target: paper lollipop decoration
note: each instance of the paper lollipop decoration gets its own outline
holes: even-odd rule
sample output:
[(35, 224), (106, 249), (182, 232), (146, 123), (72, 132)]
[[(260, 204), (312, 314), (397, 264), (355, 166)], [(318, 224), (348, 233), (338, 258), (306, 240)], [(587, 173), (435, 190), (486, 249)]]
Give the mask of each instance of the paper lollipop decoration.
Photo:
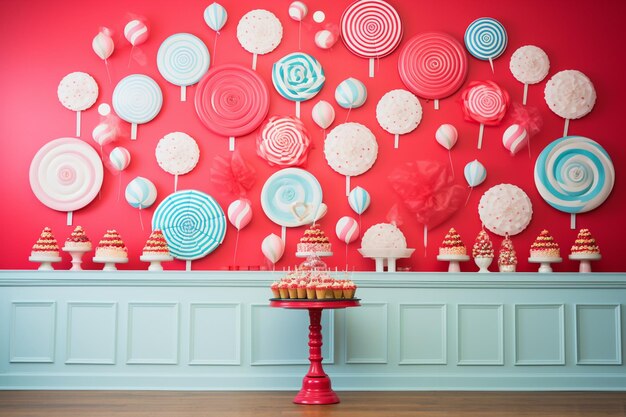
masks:
[(299, 119), (287, 116), (272, 116), (262, 128), (257, 138), (257, 154), (272, 166), (276, 165), (284, 167), (297, 166), (305, 164), (311, 143), (308, 133), (304, 125)]
[(217, 38), (219, 34), (220, 36), (220, 31), (227, 22), (228, 16), (226, 9), (218, 3), (214, 2), (205, 9), (204, 14), (204, 18), (205, 22), (210, 28), (216, 32), (214, 40), (213, 59), (215, 63), (216, 55)]
[(491, 81), (476, 81), (470, 83), (466, 89), (462, 92), (462, 106), (464, 115), (466, 120), (480, 123), (478, 143), (478, 149), (481, 149), (484, 130), (484, 125), (493, 126), (498, 125), (506, 113), (509, 102), (509, 96), (507, 92), (503, 90), (495, 83)]
[(196, 165), (199, 159), (199, 155), (200, 151), (196, 142), (192, 137), (182, 132), (172, 132), (160, 139), (157, 145), (155, 153), (158, 164), (165, 171), (175, 176), (174, 191), (177, 191), (178, 176), (186, 174), (192, 170)]
[(100, 123), (93, 129), (92, 133), (92, 137), (95, 142), (99, 144), (101, 148), (106, 145), (114, 141), (118, 137), (119, 133), (117, 126), (110, 120), (105, 120)]
[(262, 242), (261, 249), (264, 255), (272, 265), (275, 269), (275, 265), (282, 257), (284, 253), (285, 245), (284, 241), (278, 236), (274, 234), (269, 234), (271, 235), (266, 236)]
[(125, 198), (129, 205), (139, 209), (139, 217), (142, 230), (144, 230), (143, 222), (141, 214), (141, 210), (152, 206), (156, 200), (157, 196), (157, 191), (155, 185), (149, 180), (143, 177), (138, 176), (127, 185), (125, 192)]
[(348, 196), (348, 202), (351, 208), (355, 212), (360, 215), (368, 208), (371, 202), (371, 198), (369, 194), (366, 190), (361, 187), (357, 186), (351, 190)]
[(110, 30), (106, 28), (102, 28), (99, 32), (94, 38), (92, 42), (92, 48), (98, 57), (104, 61), (110, 84), (111, 82), (111, 78), (108, 66), (108, 59), (112, 54), (114, 50), (114, 43), (111, 37)]
[(465, 46), (472, 56), (481, 60), (488, 60), (494, 73), (493, 60), (499, 57), (503, 53), (506, 48), (508, 39), (506, 31), (503, 25), (495, 19), (488, 17), (485, 17), (474, 20), (467, 28), (464, 36)]
[(203, 257), (217, 249), (223, 241), (226, 231), (226, 220), (223, 210), (212, 196), (196, 190), (185, 190), (172, 193), (162, 201), (155, 210), (152, 221), (152, 228), (162, 230), (170, 249), (171, 254), (176, 258), (186, 260), (186, 269), (191, 270), (191, 261)]
[(214, 134), (229, 138), (229, 149), (234, 151), (234, 143), (235, 137), (244, 136), (255, 130), (264, 121), (269, 109), (269, 91), (263, 79), (253, 71), (239, 65), (222, 65), (211, 70), (206, 74), (197, 86), (195, 97), (195, 106), (198, 116), (204, 125)]
[(438, 143), (442, 146), (448, 150), (449, 156), (450, 165), (452, 173), (454, 177), (454, 170), (451, 157), (451, 150), (457, 142), (458, 138), (458, 131), (453, 125), (449, 124), (442, 124), (437, 130), (435, 134), (435, 138)]
[(332, 124), (335, 118), (335, 113), (334, 109), (332, 105), (326, 101), (320, 99), (314, 106), (312, 110), (312, 118), (315, 123), (324, 130), (324, 135), (326, 129)]
[(399, 135), (408, 133), (414, 130), (420, 124), (422, 117), (422, 107), (418, 99), (411, 92), (401, 89), (397, 89), (388, 92), (381, 98), (376, 107), (376, 117), (381, 127), (388, 132), (394, 135), (394, 148), (398, 148), (399, 144)]
[(210, 172), (210, 181), (217, 189), (222, 190), (236, 196), (244, 196), (248, 190), (250, 190), (256, 181), (256, 171), (243, 157), (237, 149), (225, 157), (219, 155), (214, 157)]
[(84, 207), (94, 199), (100, 190), (103, 179), (103, 166), (99, 155), (92, 147), (82, 140), (71, 138), (61, 138), (48, 142), (34, 156), (30, 166), (29, 177), (31, 188), (38, 200), (51, 209), (67, 212), (67, 224), (71, 226), (73, 212)]
[(157, 66), (160, 73), (168, 82), (181, 87), (181, 101), (186, 101), (186, 87), (197, 83), (205, 74), (209, 70), (210, 60), (209, 52), (203, 41), (194, 35), (187, 33), (177, 33), (165, 39), (159, 48), (157, 55)]
[(61, 81), (57, 90), (58, 99), (65, 108), (76, 112), (76, 136), (80, 138), (81, 130), (81, 111), (86, 110), (92, 106), (97, 100), (99, 91), (97, 83), (89, 74), (82, 72), (74, 72), (65, 76)]
[(339, 38), (339, 35), (337, 31), (332, 30), (332, 28), (324, 29), (319, 31), (315, 33), (314, 41), (317, 46), (322, 49), (329, 49), (336, 44)]
[(477, 160), (475, 160), (470, 162), (465, 166), (464, 171), (464, 175), (470, 189), (465, 205), (467, 205), (472, 192), (473, 188), (479, 185), (485, 181), (487, 173), (484, 165)]
[(237, 233), (233, 261), (233, 265), (236, 265), (236, 259), (238, 246), (239, 234), (240, 230), (249, 224), (252, 218), (252, 212), (250, 200), (242, 198), (232, 202), (229, 206), (227, 212), (229, 221), (237, 229)]
[(615, 179), (614, 167), (611, 159), (605, 149), (595, 141), (581, 136), (570, 136), (555, 140), (543, 150), (536, 161), (534, 173), (535, 184), (542, 198), (553, 207), (562, 212), (571, 213), (571, 228), (575, 230), (575, 214), (590, 211), (602, 204), (612, 191)]
[(557, 73), (547, 82), (544, 93), (546, 102), (551, 110), (556, 114), (565, 119), (564, 136), (568, 135), (569, 120), (581, 118), (586, 115), (592, 110), (596, 100), (596, 92), (592, 83), (588, 77), (581, 72), (576, 70), (565, 70)]
[(130, 152), (125, 148), (120, 146), (113, 149), (109, 155), (109, 159), (112, 167), (117, 171), (122, 171), (127, 168), (130, 163), (131, 159)]
[(468, 69), (467, 56), (461, 44), (450, 35), (438, 32), (430, 32), (414, 36), (402, 48), (398, 63), (398, 70), (402, 81), (409, 90), (420, 97), (434, 100), (434, 108), (439, 109), (439, 100), (448, 97), (456, 92), (465, 81)]
[(260, 9), (249, 11), (244, 15), (239, 22), (237, 28), (237, 38), (241, 46), (247, 51), (253, 54), (252, 69), (256, 71), (257, 57), (258, 54), (266, 54), (274, 50), (281, 42), (283, 33), (283, 29), (279, 19), (272, 13), (266, 10)]
[(349, 216), (343, 216), (337, 221), (335, 230), (338, 238), (342, 241), (346, 243), (345, 257), (346, 271), (348, 268), (348, 244), (349, 244), (358, 239), (360, 231), (359, 223), (353, 218)]
[(135, 46), (142, 44), (147, 40), (149, 33), (148, 27), (145, 22), (139, 19), (134, 19), (127, 23), (124, 29), (124, 35), (126, 39), (132, 46), (129, 58), (129, 66), (131, 61), (133, 52)]
[(403, 32), (401, 20), (396, 10), (388, 3), (382, 0), (360, 0), (352, 3), (343, 13), (341, 19), (341, 37), (348, 50), (359, 57), (369, 58), (369, 76), (374, 78), (374, 60), (391, 54), (397, 47), (401, 41)]
[(124, 78), (118, 83), (113, 92), (112, 102), (114, 110), (121, 119), (127, 122), (131, 123), (131, 139), (137, 139), (137, 125), (149, 122), (157, 116), (161, 109), (163, 100), (161, 89), (155, 81), (148, 76), (140, 74), (133, 74)]
[(401, 199), (406, 208), (415, 215), (418, 222), (424, 226), (424, 246), (427, 247), (427, 233), (454, 214), (462, 204), (464, 190), (463, 186), (454, 183), (454, 179), (445, 165), (431, 161), (418, 161), (407, 163), (397, 168), (389, 175), (388, 179), (392, 187)]
[(364, 125), (357, 123), (346, 123), (336, 126), (328, 135), (324, 144), (324, 152), (327, 162), (332, 169), (341, 174), (346, 176), (346, 195), (349, 195), (350, 187), (350, 177), (361, 175), (370, 169), (376, 160), (378, 152), (378, 145), (374, 134)]
[(319, 62), (311, 55), (304, 53), (291, 53), (282, 58), (273, 65), (272, 72), (272, 78), (273, 84), (277, 92), (283, 97), (296, 103), (296, 117), (300, 118), (300, 102), (308, 100), (314, 97), (320, 91), (324, 84), (325, 80), (324, 72)]
[(486, 191), (481, 198), (479, 203), (478, 210), (481, 221), (486, 228), (492, 232), (500, 236), (512, 236), (521, 233), (528, 225), (532, 217), (532, 205), (530, 199), (524, 191), (515, 185), (509, 184), (499, 184)]
[(367, 98), (367, 91), (365, 85), (360, 81), (354, 78), (348, 78), (340, 83), (335, 90), (335, 99), (342, 108), (351, 109), (361, 107), (365, 102)]
[(301, 47), (301, 41), (300, 43), (301, 35), (301, 23), (304, 18), (308, 13), (308, 7), (303, 2), (299, 1), (295, 1), (290, 4), (288, 11), (290, 18), (298, 22), (299, 23), (298, 36), (298, 49), (302, 48)]
[(541, 82), (547, 75), (549, 71), (550, 65), (549, 59), (547, 55), (541, 48), (530, 45), (519, 47), (511, 56), (510, 65), (510, 71), (517, 80), (524, 84), (523, 101), (523, 105), (527, 104), (528, 85)]

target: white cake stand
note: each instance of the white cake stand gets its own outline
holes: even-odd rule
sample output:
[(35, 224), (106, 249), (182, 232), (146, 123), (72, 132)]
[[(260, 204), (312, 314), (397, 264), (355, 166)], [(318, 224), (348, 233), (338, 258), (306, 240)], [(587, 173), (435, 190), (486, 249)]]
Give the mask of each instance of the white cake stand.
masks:
[(531, 257), (527, 260), (532, 263), (539, 263), (540, 265), (538, 272), (541, 273), (552, 273), (551, 263), (558, 263), (562, 262), (562, 258), (558, 257)]
[(446, 254), (442, 255), (438, 255), (437, 260), (441, 261), (445, 261), (449, 262), (448, 272), (460, 272), (460, 262), (464, 262), (469, 260), (471, 258), (467, 255), (455, 254)]
[(52, 263), (59, 262), (63, 259), (59, 256), (43, 255), (32, 255), (29, 257), (29, 261), (37, 263), (41, 263), (37, 270), (54, 270)]
[(396, 259), (407, 258), (411, 256), (415, 249), (411, 248), (397, 249), (385, 249), (365, 248), (361, 248), (357, 250), (364, 257), (374, 259), (376, 267), (376, 272), (384, 272), (385, 264), (387, 267), (387, 272), (396, 272)]
[(150, 271), (163, 271), (163, 266), (162, 268), (161, 262), (171, 261), (174, 259), (171, 255), (159, 254), (145, 254), (140, 256), (140, 260), (144, 262), (150, 262), (148, 269)]
[(69, 269), (73, 271), (78, 271), (82, 270), (81, 264), (84, 253), (89, 252), (92, 248), (86, 249), (88, 248), (69, 248), (65, 246), (61, 249), (65, 252), (70, 253), (72, 260), (71, 259), (72, 267)]
[(569, 255), (569, 260), (575, 260), (580, 261), (579, 270), (580, 273), (587, 273), (592, 272), (590, 261), (597, 261), (601, 259), (601, 254), (597, 253), (574, 253)]
[(117, 270), (116, 264), (121, 263), (126, 263), (128, 262), (128, 258), (123, 258), (101, 257), (94, 257), (92, 262), (99, 263), (103, 263), (104, 265), (103, 270), (106, 271), (113, 271)]

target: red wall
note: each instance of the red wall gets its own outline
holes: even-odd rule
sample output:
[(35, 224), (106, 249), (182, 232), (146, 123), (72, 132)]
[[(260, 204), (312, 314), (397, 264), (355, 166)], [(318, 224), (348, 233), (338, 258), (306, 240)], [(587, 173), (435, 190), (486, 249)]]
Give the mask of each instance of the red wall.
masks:
[[(396, 70), (399, 50), (382, 60), (375, 79), (367, 78), (367, 62), (350, 54), (340, 42), (330, 51), (318, 49), (312, 39), (320, 26), (312, 21), (312, 11), (324, 10), (327, 23), (337, 23), (349, 1), (307, 1), (310, 11), (302, 26), (302, 50), (311, 53), (322, 63), (327, 77), (325, 86), (315, 99), (302, 104), (302, 118), (316, 143), (305, 168), (319, 179), (329, 211), (322, 225), (334, 244), (335, 255), (329, 262), (331, 267), (344, 265), (344, 244), (335, 238), (334, 227), (339, 216), (354, 215), (344, 195), (343, 178), (327, 165), (323, 153), (323, 134), (310, 118), (310, 110), (319, 98), (333, 103), (337, 113), (336, 124), (345, 120), (347, 113), (334, 102), (334, 88), (346, 77), (356, 77), (366, 83), (369, 97), (364, 107), (352, 111), (348, 120), (366, 124), (375, 134), (379, 144), (378, 160), (368, 173), (352, 179), (352, 186), (360, 185), (369, 191), (373, 202), (362, 218), (363, 228), (385, 220), (388, 210), (399, 198), (388, 190), (387, 174), (400, 163), (417, 160), (449, 161), (447, 153), (434, 139), (434, 132), (441, 123), (454, 123), (461, 135), (452, 155), (458, 182), (467, 185), (459, 174), (467, 162), (477, 158), (488, 168), (487, 180), (473, 192), (468, 205), (430, 233), (428, 256), (423, 257), (422, 226), (402, 207), (403, 231), (416, 253), (401, 265), (420, 271), (443, 271), (447, 266), (435, 260), (437, 247), (449, 227), (455, 226), (469, 248), (481, 226), (476, 207), (482, 193), (497, 183), (513, 183), (524, 189), (533, 203), (534, 216), (527, 230), (513, 238), (520, 260), (518, 271), (536, 270), (526, 261), (530, 244), (542, 228), (549, 228), (566, 255), (577, 233), (569, 228), (569, 216), (550, 207), (537, 193), (533, 180), (534, 160), (543, 147), (562, 135), (563, 120), (549, 110), (543, 99), (544, 84), (555, 72), (566, 69), (579, 69), (594, 82), (598, 98), (592, 113), (570, 124), (570, 133), (596, 139), (612, 157), (618, 175), (612, 195), (597, 210), (578, 216), (578, 227), (589, 227), (601, 246), (604, 259), (593, 266), (595, 271), (623, 271), (621, 238), (626, 222), (621, 204), (625, 202), (623, 136), (616, 127), (623, 118), (624, 83), (623, 18), (626, 14), (626, 2), (611, 0), (593, 9), (588, 2), (504, 1), (500, 0), (428, 2), (390, 0), (403, 20), (405, 40), (423, 31), (446, 31), (461, 41), (467, 25), (477, 17), (492, 16), (504, 24), (510, 38), (505, 54), (495, 61), (495, 76), (487, 63), (470, 57), (468, 81), (493, 79), (509, 92), (513, 101), (521, 101), (522, 87), (507, 69), (511, 55), (518, 47), (531, 43), (545, 49), (551, 61), (550, 75), (542, 83), (529, 87), (529, 105), (536, 106), (544, 117), (544, 128), (532, 141), (533, 160), (523, 151), (511, 157), (501, 144), (501, 136), (508, 123), (486, 129), (483, 150), (476, 150), (478, 125), (463, 120), (457, 94), (443, 101), (439, 112), (423, 99), (424, 119), (415, 131), (401, 138), (400, 150), (393, 150), (393, 138), (379, 127), (375, 117), (376, 104), (385, 91), (404, 87)], [(160, 43), (172, 33), (189, 32), (202, 38), (213, 54), (214, 33), (203, 22), (203, 11), (212, 1), (158, 2), (148, 0), (93, 2), (81, 0), (47, 1), (5, 1), (0, 4), (0, 128), (2, 180), (0, 185), (5, 202), (0, 207), (2, 255), (0, 269), (33, 269), (27, 258), (43, 226), (50, 226), (61, 243), (73, 229), (65, 224), (65, 214), (48, 209), (35, 198), (29, 186), (28, 171), (32, 157), (48, 141), (74, 134), (75, 114), (60, 105), (55, 91), (61, 78), (72, 71), (86, 71), (96, 79), (101, 90), (97, 104), (83, 113), (83, 139), (94, 146), (90, 132), (100, 119), (96, 105), (110, 101), (115, 83), (130, 73), (145, 73), (157, 81), (165, 95), (162, 111), (152, 122), (139, 127), (139, 141), (123, 139), (117, 142), (131, 150), (132, 163), (122, 175), (122, 186), (139, 174), (152, 180), (158, 188), (157, 203), (142, 213), (147, 225), (158, 203), (173, 191), (173, 178), (158, 167), (153, 151), (161, 136), (180, 129), (196, 139), (201, 149), (200, 163), (190, 174), (179, 177), (179, 189), (198, 189), (213, 195), (225, 210), (233, 198), (216, 189), (208, 179), (213, 156), (228, 154), (227, 140), (209, 134), (197, 117), (191, 100), (179, 102), (179, 88), (165, 81), (157, 71), (156, 56)], [(288, 1), (221, 0), (230, 15), (218, 42), (217, 57), (212, 56), (211, 66), (228, 63), (251, 64), (251, 55), (242, 49), (236, 38), (237, 21), (250, 9), (265, 7), (281, 20), (284, 30), (283, 43), (272, 53), (259, 57), (258, 71), (271, 89), (270, 115), (293, 115), (294, 104), (280, 97), (271, 86), (272, 62), (297, 49), (298, 24), (288, 17)], [(74, 225), (82, 225), (96, 244), (108, 227), (118, 229), (127, 244), (131, 260), (123, 269), (146, 269), (138, 259), (149, 230), (141, 231), (137, 210), (117, 198), (119, 178), (107, 169), (100, 197), (74, 215)], [(281, 230), (264, 216), (258, 196), (265, 181), (275, 170), (255, 155), (255, 133), (237, 141), (237, 147), (257, 171), (257, 181), (249, 196), (253, 204), (253, 222), (241, 232), (237, 264), (244, 267), (266, 264), (259, 245), (267, 234)], [(146, 17), (151, 31), (148, 41), (134, 53), (145, 58), (144, 66), (135, 61), (127, 68), (130, 46), (123, 37), (123, 26), (135, 15)], [(204, 259), (193, 262), (193, 269), (222, 269), (232, 264), (236, 233), (230, 225), (223, 245)], [(109, 62), (113, 84), (108, 81), (104, 64), (91, 49), (91, 41), (101, 25), (115, 29), (116, 49)], [(285, 268), (300, 262), (293, 254), (304, 228), (288, 229), (286, 254), (276, 267)], [(349, 246), (349, 264), (357, 270), (373, 270), (373, 261), (360, 258), (357, 241)], [(565, 260), (555, 271), (575, 271), (578, 264)], [(166, 269), (184, 269), (183, 261), (166, 264)], [(56, 268), (69, 269), (68, 255)], [(96, 269), (88, 254), (84, 268)], [(187, 95), (192, 99), (196, 87), (190, 87)], [(491, 235), (497, 249), (501, 238)], [(475, 271), (474, 265), (465, 264), (464, 270)]]

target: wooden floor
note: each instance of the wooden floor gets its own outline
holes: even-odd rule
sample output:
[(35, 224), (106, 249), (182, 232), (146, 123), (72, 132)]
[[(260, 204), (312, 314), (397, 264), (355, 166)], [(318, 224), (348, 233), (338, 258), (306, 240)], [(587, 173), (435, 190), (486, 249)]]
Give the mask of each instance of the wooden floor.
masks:
[(259, 417), (331, 416), (354, 417), (505, 417), (619, 417), (626, 417), (626, 392), (609, 393), (603, 392), (340, 392), (341, 404), (318, 406), (295, 405), (291, 402), (295, 393), (287, 392), (191, 392), (169, 391), (0, 391), (0, 417), (109, 417), (113, 416), (140, 417), (242, 416)]

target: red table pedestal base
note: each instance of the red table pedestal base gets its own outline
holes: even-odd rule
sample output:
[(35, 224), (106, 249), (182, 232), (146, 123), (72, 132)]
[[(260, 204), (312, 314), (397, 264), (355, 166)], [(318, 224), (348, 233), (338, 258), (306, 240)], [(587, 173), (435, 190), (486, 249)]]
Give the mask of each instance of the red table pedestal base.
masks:
[(340, 403), (340, 400), (336, 393), (331, 389), (331, 379), (327, 376), (322, 376), (310, 377), (306, 375), (303, 380), (302, 388), (293, 401), (295, 404), (315, 404), (319, 405)]

